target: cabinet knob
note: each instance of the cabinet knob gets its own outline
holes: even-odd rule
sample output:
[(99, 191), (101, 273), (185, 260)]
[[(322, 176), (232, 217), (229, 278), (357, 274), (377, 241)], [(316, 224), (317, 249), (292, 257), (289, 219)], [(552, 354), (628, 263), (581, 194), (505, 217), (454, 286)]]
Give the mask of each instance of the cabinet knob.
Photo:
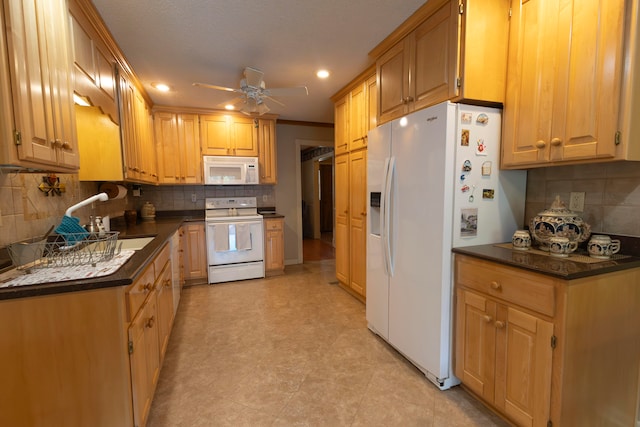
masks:
[(362, 211), (361, 216), (366, 217), (366, 211), (364, 212), (363, 213)]
[(155, 318), (156, 317), (152, 316), (147, 321), (145, 326), (148, 328), (152, 328), (154, 326), (155, 322)]
[(409, 103), (413, 101), (413, 97), (409, 96), (408, 96), (403, 99), (403, 100), (405, 104), (408, 103)]
[(546, 142), (542, 140), (538, 140), (535, 144), (535, 147), (539, 149), (542, 149), (546, 147)]
[(164, 283), (165, 288), (166, 287), (170, 287), (171, 285), (171, 281), (170, 279), (166, 279)]
[(562, 139), (558, 138), (552, 138), (550, 142), (552, 146), (560, 146), (562, 143)]
[(492, 321), (492, 317), (488, 315), (485, 315), (484, 314), (483, 319), (486, 323), (490, 323)]
[(62, 144), (62, 148), (67, 150), (71, 148), (71, 144), (67, 141), (64, 141)]
[(143, 290), (148, 291), (152, 291), (154, 289), (154, 285), (151, 283), (145, 283), (142, 288)]
[(498, 329), (503, 329), (505, 327), (505, 323), (502, 321), (496, 321), (495, 323), (495, 327)]
[(491, 288), (494, 290), (500, 290), (501, 288), (501, 284), (495, 281), (492, 281), (490, 284)]

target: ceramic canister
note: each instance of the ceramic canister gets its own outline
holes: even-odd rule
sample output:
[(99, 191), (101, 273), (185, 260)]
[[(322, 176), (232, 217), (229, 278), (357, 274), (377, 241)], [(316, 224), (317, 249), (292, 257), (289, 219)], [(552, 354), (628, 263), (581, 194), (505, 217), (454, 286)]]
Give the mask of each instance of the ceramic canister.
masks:
[(620, 250), (620, 240), (612, 239), (606, 235), (593, 235), (588, 243), (587, 249), (590, 256), (594, 258), (604, 259), (608, 259), (612, 255), (616, 253)]
[(573, 252), (577, 249), (578, 243), (574, 241), (570, 241), (568, 237), (551, 237), (549, 243), (549, 251), (551, 256), (562, 257), (567, 257), (569, 253)]
[(513, 249), (520, 250), (528, 250), (531, 245), (531, 238), (529, 232), (526, 230), (516, 230), (512, 237), (512, 241)]

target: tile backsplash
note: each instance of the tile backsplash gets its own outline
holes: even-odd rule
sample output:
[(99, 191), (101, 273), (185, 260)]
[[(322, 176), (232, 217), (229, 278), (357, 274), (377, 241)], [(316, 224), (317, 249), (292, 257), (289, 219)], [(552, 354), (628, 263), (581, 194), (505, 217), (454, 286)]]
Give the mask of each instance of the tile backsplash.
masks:
[[(52, 225), (57, 226), (69, 207), (93, 195), (98, 193), (98, 183), (92, 182), (79, 182), (76, 174), (57, 174), (61, 184), (65, 185), (65, 192), (60, 195), (47, 195), (38, 188), (43, 181), (44, 173), (17, 173), (0, 170), (0, 247), (6, 246), (10, 243), (27, 239), (45, 233)], [(80, 218), (81, 223), (87, 223), (90, 215), (110, 216), (114, 217), (123, 215), (124, 210), (127, 209), (128, 198), (117, 200), (109, 200), (105, 202), (97, 202), (74, 211), (72, 215)]]
[(133, 198), (134, 208), (139, 210), (143, 203), (149, 201), (155, 206), (156, 210), (164, 211), (179, 210), (204, 210), (205, 206), (205, 198), (216, 197), (256, 197), (258, 206), (276, 206), (274, 186), (270, 185), (224, 186), (189, 185), (173, 186), (159, 186), (143, 185), (141, 189), (141, 196)]
[(550, 207), (557, 194), (569, 207), (569, 197), (571, 192), (585, 192), (585, 205), (584, 212), (578, 213), (586, 223), (590, 224), (593, 232), (632, 236), (640, 236), (640, 162), (615, 162), (607, 163), (550, 167), (529, 170), (528, 174), (525, 219), (525, 226), (536, 214)]

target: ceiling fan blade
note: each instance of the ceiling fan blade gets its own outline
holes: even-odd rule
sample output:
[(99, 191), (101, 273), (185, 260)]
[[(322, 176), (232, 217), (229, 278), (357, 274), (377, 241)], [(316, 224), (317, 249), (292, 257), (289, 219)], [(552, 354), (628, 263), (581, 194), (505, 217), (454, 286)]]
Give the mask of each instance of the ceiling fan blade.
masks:
[(225, 87), (214, 85), (203, 83), (199, 83), (195, 82), (197, 83), (193, 83), (193, 86), (203, 87), (213, 89), (225, 91), (239, 93), (244, 92), (240, 89), (236, 89)]
[(270, 96), (264, 95), (263, 98), (269, 99), (269, 100), (278, 104), (284, 107), (285, 105), (285, 104), (274, 98)]
[(263, 93), (268, 96), (304, 96), (308, 95), (308, 91), (306, 86), (298, 86), (300, 87), (278, 88), (273, 88), (265, 89)]
[(257, 88), (261, 87), (263, 80), (264, 73), (257, 69), (250, 67), (246, 67), (244, 71), (244, 75), (246, 80), (247, 85), (251, 87), (257, 87)]
[(222, 109), (227, 109), (228, 104), (229, 105), (233, 106), (233, 109), (236, 110), (238, 109), (240, 105), (245, 103), (245, 98), (243, 97), (238, 97), (231, 99), (232, 100), (222, 102), (217, 105), (217, 108)]

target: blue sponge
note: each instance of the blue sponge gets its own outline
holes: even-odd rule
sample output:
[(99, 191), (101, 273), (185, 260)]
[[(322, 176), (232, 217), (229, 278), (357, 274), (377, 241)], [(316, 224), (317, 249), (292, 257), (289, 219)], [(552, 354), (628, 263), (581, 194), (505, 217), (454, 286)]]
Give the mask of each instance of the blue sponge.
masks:
[(63, 236), (68, 245), (74, 245), (79, 242), (87, 238), (89, 234), (79, 223), (79, 218), (66, 215), (62, 218), (61, 224), (55, 229), (56, 233)]

